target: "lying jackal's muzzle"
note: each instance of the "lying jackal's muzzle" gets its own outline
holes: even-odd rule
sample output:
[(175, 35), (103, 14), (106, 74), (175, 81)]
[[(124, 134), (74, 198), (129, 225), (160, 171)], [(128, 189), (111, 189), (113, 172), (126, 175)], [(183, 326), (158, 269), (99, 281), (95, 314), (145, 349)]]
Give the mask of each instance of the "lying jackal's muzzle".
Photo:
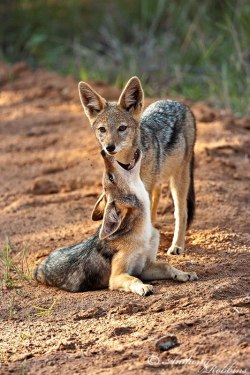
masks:
[(101, 154), (104, 160), (106, 167), (110, 166), (108, 167), (114, 166), (115, 161), (121, 167), (125, 170), (129, 171), (133, 169), (137, 163), (141, 160), (142, 154), (140, 150), (138, 148), (136, 151), (132, 160), (127, 164), (122, 163), (114, 158), (115, 157), (111, 156), (103, 149), (101, 152)]
[(122, 163), (117, 160), (117, 163), (124, 169), (128, 171), (132, 170), (138, 162), (140, 159), (141, 161), (141, 151), (138, 149), (137, 149), (132, 160), (131, 159), (130, 163), (126, 164)]
[(114, 157), (110, 156), (104, 149), (101, 151), (101, 156), (102, 156), (104, 161), (105, 167), (107, 171), (109, 170), (111, 170), (109, 171), (114, 170), (114, 164), (115, 160)]

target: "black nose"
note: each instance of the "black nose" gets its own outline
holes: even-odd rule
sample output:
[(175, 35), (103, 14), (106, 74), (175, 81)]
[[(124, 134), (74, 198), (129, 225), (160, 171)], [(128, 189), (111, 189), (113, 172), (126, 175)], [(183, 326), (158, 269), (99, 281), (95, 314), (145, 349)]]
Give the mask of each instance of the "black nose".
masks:
[(113, 144), (111, 144), (107, 146), (106, 149), (108, 152), (113, 152), (115, 149), (115, 145)]

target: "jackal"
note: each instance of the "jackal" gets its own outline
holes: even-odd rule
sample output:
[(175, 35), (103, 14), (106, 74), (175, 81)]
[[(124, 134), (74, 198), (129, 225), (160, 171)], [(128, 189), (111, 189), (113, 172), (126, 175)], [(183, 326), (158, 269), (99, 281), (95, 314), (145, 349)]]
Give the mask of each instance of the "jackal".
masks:
[(171, 278), (180, 281), (196, 280), (197, 276), (194, 272), (188, 273), (180, 271), (168, 264), (155, 261), (159, 243), (159, 233), (151, 224), (149, 195), (140, 177), (140, 172), (142, 153), (138, 148), (135, 153), (134, 167), (128, 170), (121, 164), (102, 150), (105, 166), (105, 171), (103, 177), (103, 183), (104, 191), (96, 204), (92, 214), (92, 220), (102, 220), (102, 225), (92, 237), (76, 245), (55, 250), (39, 265), (34, 274), (35, 278), (42, 283), (55, 286), (68, 291), (77, 292), (108, 287), (113, 289), (136, 293), (142, 296), (152, 293), (153, 289), (152, 285), (143, 283), (141, 279), (146, 281)]
[(81, 103), (99, 142), (103, 150), (112, 155), (128, 170), (133, 167), (135, 160), (135, 153), (138, 148), (142, 151), (143, 156), (141, 168), (141, 178), (150, 196), (152, 221), (155, 222), (157, 208), (161, 191), (161, 185), (164, 181), (168, 183), (174, 203), (175, 229), (172, 244), (167, 253), (172, 254), (183, 254), (185, 243), (185, 233), (192, 221), (195, 210), (194, 167), (194, 147), (196, 135), (196, 128), (194, 115), (186, 105), (172, 100), (159, 100), (152, 104), (143, 112), (144, 95), (140, 80), (136, 77), (131, 77), (121, 94), (118, 102), (108, 102), (86, 83), (79, 82), (79, 91)]

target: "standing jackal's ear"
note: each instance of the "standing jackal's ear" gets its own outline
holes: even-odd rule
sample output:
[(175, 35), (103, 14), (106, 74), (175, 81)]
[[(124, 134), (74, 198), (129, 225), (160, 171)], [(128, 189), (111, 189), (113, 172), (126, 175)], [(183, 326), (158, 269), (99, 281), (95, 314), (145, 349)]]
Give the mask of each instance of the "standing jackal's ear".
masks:
[(139, 117), (142, 111), (144, 102), (144, 95), (142, 87), (140, 81), (138, 77), (134, 76), (129, 80), (121, 94), (118, 103), (122, 108), (131, 113), (131, 114), (135, 119), (139, 120)]
[(99, 237), (102, 240), (110, 236), (116, 232), (119, 228), (126, 213), (119, 210), (118, 210), (115, 204), (115, 202), (110, 202), (105, 208), (105, 210), (102, 225), (100, 230)]
[(79, 82), (78, 86), (81, 103), (88, 118), (91, 124), (92, 125), (98, 115), (107, 105), (107, 104), (106, 100), (97, 93), (91, 86), (84, 82)]

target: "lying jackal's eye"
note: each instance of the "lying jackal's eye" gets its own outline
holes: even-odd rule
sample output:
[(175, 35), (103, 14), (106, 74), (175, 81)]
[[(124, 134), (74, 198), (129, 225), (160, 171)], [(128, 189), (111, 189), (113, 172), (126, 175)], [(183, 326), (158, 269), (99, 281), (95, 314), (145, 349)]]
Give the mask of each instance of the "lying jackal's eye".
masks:
[(101, 133), (105, 133), (106, 131), (105, 127), (99, 127), (98, 129)]
[(113, 183), (114, 183), (114, 178), (112, 174), (108, 174), (109, 181)]
[(126, 130), (127, 128), (127, 126), (125, 125), (121, 125), (120, 127), (119, 125), (118, 131), (122, 132)]

